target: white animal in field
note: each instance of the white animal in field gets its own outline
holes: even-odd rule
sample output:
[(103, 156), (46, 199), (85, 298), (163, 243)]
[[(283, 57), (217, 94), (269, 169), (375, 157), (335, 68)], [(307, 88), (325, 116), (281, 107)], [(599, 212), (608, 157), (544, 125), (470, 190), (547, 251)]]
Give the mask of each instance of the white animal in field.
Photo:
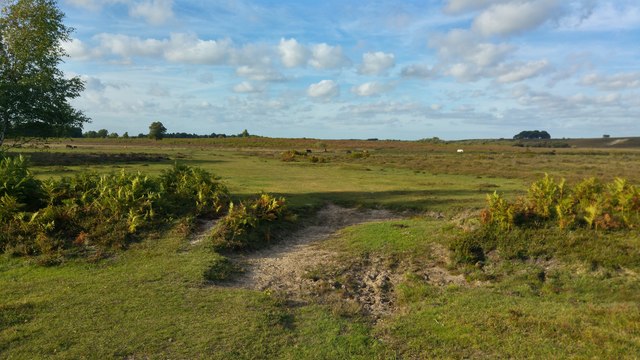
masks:
[(457, 153), (464, 153), (464, 150), (463, 149), (459, 149), (458, 148)]

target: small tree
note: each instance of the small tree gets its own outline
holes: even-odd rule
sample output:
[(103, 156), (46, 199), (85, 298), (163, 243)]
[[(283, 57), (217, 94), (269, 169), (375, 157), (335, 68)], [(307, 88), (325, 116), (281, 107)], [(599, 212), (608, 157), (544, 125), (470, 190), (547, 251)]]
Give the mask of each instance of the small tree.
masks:
[(242, 137), (249, 137), (250, 135), (247, 129), (243, 129), (245, 130), (239, 135)]
[(162, 140), (167, 130), (161, 122), (153, 122), (149, 127), (149, 133), (148, 137), (155, 140)]
[(101, 129), (97, 131), (97, 137), (101, 138), (105, 138), (107, 137), (109, 133), (107, 129)]
[(79, 96), (84, 87), (82, 80), (78, 77), (67, 79), (58, 67), (65, 55), (62, 44), (70, 39), (72, 29), (64, 25), (62, 21), (64, 14), (58, 9), (54, 0), (1, 0), (0, 5), (0, 145), (2, 145), (7, 134), (16, 135), (33, 135), (33, 128), (38, 130), (37, 136), (63, 136), (70, 127), (79, 127), (90, 120), (83, 113), (73, 108), (68, 101)]

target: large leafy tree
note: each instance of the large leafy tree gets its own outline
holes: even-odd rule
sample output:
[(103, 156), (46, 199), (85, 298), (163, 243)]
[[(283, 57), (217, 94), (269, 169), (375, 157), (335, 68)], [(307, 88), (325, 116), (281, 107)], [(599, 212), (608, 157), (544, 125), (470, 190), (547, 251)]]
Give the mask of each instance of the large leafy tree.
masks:
[(58, 67), (66, 54), (62, 46), (64, 42), (69, 40), (72, 29), (62, 23), (64, 15), (58, 8), (55, 0), (0, 0), (0, 146), (7, 135), (48, 136), (57, 136), (66, 135), (75, 128), (81, 128), (83, 123), (88, 122), (89, 118), (69, 104), (69, 100), (78, 97), (85, 86), (79, 77), (67, 78)]
[(167, 130), (161, 122), (152, 122), (150, 126), (149, 127), (149, 133), (148, 137), (152, 139), (158, 140), (162, 140)]

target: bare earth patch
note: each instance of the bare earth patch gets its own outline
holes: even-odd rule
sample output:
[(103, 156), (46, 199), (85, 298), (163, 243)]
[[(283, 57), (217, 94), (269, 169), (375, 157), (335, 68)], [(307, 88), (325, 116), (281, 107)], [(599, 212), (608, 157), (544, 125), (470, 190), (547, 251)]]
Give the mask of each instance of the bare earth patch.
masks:
[(274, 246), (247, 254), (232, 255), (232, 259), (240, 262), (243, 266), (245, 272), (235, 280), (235, 286), (259, 290), (264, 290), (268, 289), (282, 291), (290, 295), (294, 295), (299, 292), (305, 280), (305, 273), (312, 268), (331, 263), (335, 257), (336, 253), (318, 247), (316, 243), (327, 238), (340, 229), (352, 225), (365, 222), (398, 219), (400, 218), (387, 210), (362, 210), (345, 208), (334, 205), (329, 205), (318, 212), (310, 225), (294, 233)]
[[(328, 205), (317, 213), (310, 225), (292, 234), (271, 247), (250, 253), (233, 255), (229, 257), (244, 270), (231, 282), (223, 285), (265, 291), (274, 291), (295, 302), (334, 302), (338, 299), (342, 306), (357, 308), (376, 320), (394, 310), (394, 287), (403, 281), (408, 264), (390, 264), (388, 259), (380, 257), (373, 257), (345, 262), (337, 252), (321, 247), (322, 242), (344, 227), (367, 222), (401, 219), (403, 217), (386, 210), (364, 210)], [(463, 285), (467, 282), (462, 275), (452, 275), (446, 268), (449, 260), (448, 251), (440, 246), (432, 244), (433, 253), (427, 265), (413, 272), (432, 285), (441, 286), (450, 284)]]

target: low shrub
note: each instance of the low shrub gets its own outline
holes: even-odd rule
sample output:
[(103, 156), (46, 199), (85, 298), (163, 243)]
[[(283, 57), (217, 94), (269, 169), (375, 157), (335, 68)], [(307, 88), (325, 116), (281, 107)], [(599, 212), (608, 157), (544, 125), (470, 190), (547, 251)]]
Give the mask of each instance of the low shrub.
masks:
[(231, 202), (227, 215), (222, 218), (212, 230), (210, 237), (214, 247), (219, 250), (234, 250), (258, 247), (271, 241), (273, 231), (278, 229), (283, 222), (292, 221), (296, 218), (287, 210), (286, 203), (284, 198), (277, 198), (267, 194), (262, 194), (257, 198), (246, 203), (242, 202), (236, 205)]
[(204, 170), (178, 165), (165, 172), (158, 178), (149, 177), (139, 172), (98, 175), (94, 173), (84, 173), (71, 178), (41, 182), (34, 180), (21, 157), (0, 160), (0, 218), (0, 251), (20, 255), (56, 254), (65, 251), (104, 251), (123, 248), (143, 233), (159, 225), (168, 219), (187, 217), (214, 217), (220, 215), (227, 207), (229, 201), (227, 188), (213, 176)]
[(557, 182), (546, 174), (544, 178), (531, 184), (527, 196), (518, 198), (510, 203), (495, 192), (487, 197), (487, 208), (483, 210), (481, 219), (485, 224), (494, 225), (504, 230), (511, 230), (514, 226), (535, 227), (547, 226), (551, 222), (562, 228), (574, 228), (583, 227), (592, 228), (597, 230), (632, 229), (640, 226), (640, 190), (623, 179), (617, 178), (608, 184), (602, 184), (594, 178), (586, 179), (571, 188), (565, 185), (565, 180)]
[(281, 160), (285, 162), (289, 162), (296, 161), (296, 157), (299, 156), (306, 156), (306, 153), (301, 152), (296, 150), (289, 150), (282, 153), (281, 154)]
[(7, 195), (15, 198), (17, 202), (24, 205), (28, 211), (36, 209), (43, 204), (43, 199), (44, 195), (41, 189), (41, 182), (35, 179), (29, 170), (27, 162), (22, 156), (12, 157), (0, 155), (0, 197)]
[(227, 189), (218, 179), (202, 169), (190, 167), (183, 165), (175, 164), (173, 168), (163, 171), (160, 177), (160, 183), (164, 195), (163, 199), (166, 203), (166, 207), (170, 208), (174, 214), (195, 214), (195, 216), (214, 217), (223, 213), (228, 205), (229, 201), (229, 194)]
[[(546, 174), (545, 177), (531, 184), (526, 195), (509, 202), (496, 192), (487, 196), (487, 206), (481, 213), (480, 218), (482, 226), (453, 241), (451, 245), (452, 259), (457, 263), (475, 263), (484, 259), (485, 254), (496, 249), (502, 257), (511, 259), (550, 258), (558, 254), (580, 253), (582, 258), (604, 263), (606, 259), (598, 255), (606, 252), (610, 258), (617, 258), (626, 263), (631, 263), (627, 255), (620, 255), (628, 251), (628, 246), (618, 240), (625, 237), (625, 232), (634, 231), (640, 224), (640, 192), (636, 186), (630, 184), (624, 179), (617, 178), (610, 183), (604, 184), (593, 178), (586, 179), (572, 187), (566, 185), (564, 180), (557, 182)], [(612, 240), (610, 244), (597, 244), (595, 238), (602, 236)], [(620, 235), (615, 234), (616, 229)]]
[(350, 157), (354, 159), (361, 159), (368, 158), (370, 155), (369, 151), (365, 150), (361, 151), (355, 151), (350, 154)]

